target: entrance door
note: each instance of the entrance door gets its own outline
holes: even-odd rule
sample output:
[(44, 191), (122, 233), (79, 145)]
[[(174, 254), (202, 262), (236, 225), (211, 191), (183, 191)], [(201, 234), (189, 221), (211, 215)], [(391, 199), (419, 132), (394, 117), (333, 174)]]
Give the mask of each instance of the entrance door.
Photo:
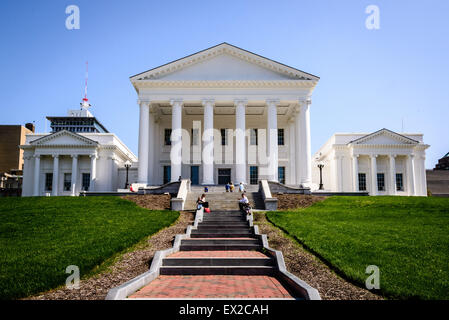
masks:
[(224, 185), (231, 181), (231, 169), (218, 169), (218, 184), (220, 185)]
[(194, 185), (198, 185), (199, 183), (199, 166), (191, 166), (191, 184)]

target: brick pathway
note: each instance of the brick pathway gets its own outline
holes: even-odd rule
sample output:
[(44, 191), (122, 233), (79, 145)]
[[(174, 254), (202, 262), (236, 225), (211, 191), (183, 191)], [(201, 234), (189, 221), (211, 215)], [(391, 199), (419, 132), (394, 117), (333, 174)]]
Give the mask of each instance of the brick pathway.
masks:
[(268, 276), (244, 276), (214, 275), (192, 276), (182, 275), (184, 276), (160, 276), (139, 291), (128, 298), (292, 298), (285, 288), (279, 282), (276, 278)]

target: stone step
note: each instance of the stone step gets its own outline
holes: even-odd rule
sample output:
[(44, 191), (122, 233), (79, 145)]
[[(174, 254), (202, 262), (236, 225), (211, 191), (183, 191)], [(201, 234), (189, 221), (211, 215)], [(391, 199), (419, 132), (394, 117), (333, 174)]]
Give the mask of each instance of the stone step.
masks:
[(232, 224), (212, 223), (204, 223), (204, 222), (199, 224), (197, 230), (208, 230), (212, 229), (212, 230), (216, 229), (221, 230), (244, 230), (248, 229), (249, 226), (247, 222), (239, 224), (240, 223)]
[(229, 251), (234, 250), (238, 251), (245, 250), (252, 250), (259, 251), (264, 247), (260, 244), (204, 244), (187, 243), (181, 244), (180, 249), (182, 251), (220, 251), (224, 250)]
[(162, 260), (162, 266), (271, 266), (274, 264), (273, 259), (268, 257), (260, 258), (244, 258), (240, 257), (232, 258), (171, 258), (169, 257)]
[(181, 245), (186, 244), (192, 244), (201, 245), (205, 244), (230, 245), (239, 245), (256, 244), (260, 244), (260, 240), (251, 238), (242, 237), (240, 238), (235, 239), (221, 238), (195, 239), (185, 239), (181, 240)]
[(272, 266), (187, 266), (166, 266), (160, 268), (160, 275), (268, 275), (270, 276), (276, 274), (276, 269)]
[(224, 232), (218, 233), (206, 233), (208, 232), (194, 233), (192, 231), (191, 238), (217, 238), (215, 237), (232, 238), (251, 237), (253, 233), (249, 232), (231, 233), (222, 233)]

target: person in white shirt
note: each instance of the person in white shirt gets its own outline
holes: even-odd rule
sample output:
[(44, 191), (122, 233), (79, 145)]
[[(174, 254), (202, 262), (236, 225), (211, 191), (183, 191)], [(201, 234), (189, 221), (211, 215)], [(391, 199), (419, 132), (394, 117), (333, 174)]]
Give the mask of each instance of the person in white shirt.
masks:
[(243, 182), (240, 182), (239, 186), (239, 190), (240, 192), (244, 192), (245, 190), (245, 186), (244, 188)]
[(249, 204), (249, 201), (247, 197), (244, 193), (242, 193), (242, 197), (239, 201), (239, 206), (240, 210), (243, 210), (245, 205)]

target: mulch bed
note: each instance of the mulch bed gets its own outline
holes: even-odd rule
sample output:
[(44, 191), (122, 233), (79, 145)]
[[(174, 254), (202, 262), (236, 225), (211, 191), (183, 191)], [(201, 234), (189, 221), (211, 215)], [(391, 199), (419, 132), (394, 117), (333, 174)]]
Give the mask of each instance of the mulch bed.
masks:
[[(58, 289), (53, 290), (40, 295), (26, 298), (34, 300), (104, 300), (109, 290), (114, 287), (118, 286), (149, 270), (152, 259), (156, 251), (172, 248), (175, 235), (185, 233), (187, 226), (193, 224), (194, 218), (194, 213), (190, 212), (182, 211), (179, 218), (174, 225), (164, 229), (153, 235), (148, 237), (146, 241), (140, 243), (131, 252), (127, 252), (103, 272), (99, 274), (80, 281), (80, 289), (68, 289), (64, 286)], [(155, 210), (165, 209), (170, 207), (170, 195), (142, 195), (140, 196), (125, 196), (124, 198), (135, 202), (139, 205), (143, 207)]]
[(278, 199), (278, 210), (284, 210), (308, 207), (316, 202), (322, 201), (327, 197), (321, 196), (304, 195), (296, 194), (276, 194), (272, 195)]
[(152, 210), (170, 210), (170, 194), (163, 194), (161, 195), (132, 195), (122, 196), (121, 198), (131, 201), (135, 202), (138, 206)]
[[(267, 235), (270, 247), (277, 250), (282, 251), (287, 269), (287, 270), (306, 282), (319, 291), (320, 295), (323, 300), (377, 300), (384, 299), (380, 296), (372, 293), (366, 289), (357, 286), (345, 280), (338, 275), (311, 253), (307, 251), (293, 239), (287, 236), (279, 229), (271, 224), (266, 218), (265, 214), (261, 212), (254, 212), (254, 223), (259, 226), (259, 232)], [(276, 195), (279, 200), (279, 209), (283, 209), (304, 208), (318, 201), (322, 201), (326, 197), (289, 195)]]

